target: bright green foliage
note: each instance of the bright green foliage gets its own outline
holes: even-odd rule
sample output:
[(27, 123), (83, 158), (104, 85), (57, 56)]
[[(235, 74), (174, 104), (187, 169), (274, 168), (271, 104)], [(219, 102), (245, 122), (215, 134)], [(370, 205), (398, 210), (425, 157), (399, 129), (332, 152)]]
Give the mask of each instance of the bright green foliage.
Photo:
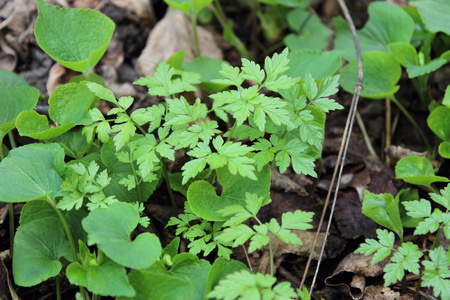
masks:
[[(35, 88), (24, 86), (7, 86), (8, 82), (0, 83), (0, 94), (2, 95), (0, 98), (0, 107), (3, 107), (0, 111), (0, 142), (6, 134), (15, 127), (15, 120), (20, 112), (30, 110), (35, 106), (38, 100), (39, 95), (39, 91)], [(5, 69), (0, 71), (6, 71)]]
[(297, 295), (288, 282), (285, 282), (274, 285), (276, 282), (276, 278), (267, 274), (263, 275), (259, 273), (255, 274), (245, 270), (241, 270), (227, 276), (208, 294), (208, 298), (212, 298), (228, 300), (238, 299), (247, 300), (256, 299), (254, 300), (267, 299), (295, 299)]
[[(264, 204), (263, 199), (254, 194), (246, 193), (246, 204), (245, 208), (239, 205), (235, 205), (227, 207), (219, 211), (221, 213), (229, 219), (222, 225), (229, 228), (224, 229), (222, 234), (217, 237), (217, 240), (225, 244), (230, 244), (234, 247), (244, 244), (250, 238), (249, 252), (252, 252), (268, 244), (275, 236), (287, 243), (302, 245), (302, 242), (295, 233), (291, 232), (290, 229), (305, 230), (313, 227), (309, 223), (311, 222), (313, 213), (306, 213), (298, 210), (293, 213), (289, 212), (282, 214), (281, 226), (275, 219), (271, 219), (269, 223), (262, 224), (256, 216), (257, 213)], [(242, 223), (250, 217), (255, 218), (260, 224), (250, 227)]]
[(80, 209), (86, 199), (89, 202), (85, 205), (89, 210), (93, 210), (96, 208), (101, 207), (105, 208), (110, 204), (118, 200), (113, 196), (106, 196), (103, 189), (110, 184), (111, 179), (108, 175), (107, 170), (99, 172), (99, 166), (92, 160), (88, 167), (87, 167), (81, 163), (78, 163), (67, 165), (72, 172), (66, 176), (65, 180), (61, 185), (62, 190), (64, 191), (62, 199), (58, 202), (57, 207), (62, 210)]
[(199, 180), (192, 183), (189, 187), (187, 195), (189, 204), (195, 214), (208, 221), (224, 221), (227, 219), (218, 211), (232, 205), (244, 205), (246, 201), (246, 193), (253, 193), (264, 199), (264, 204), (270, 203), (270, 186), (271, 174), (270, 169), (267, 165), (260, 172), (256, 172), (258, 180), (257, 181), (237, 175), (233, 175), (227, 168), (221, 168), (217, 170), (217, 180), (223, 189), (221, 195), (217, 195), (216, 189), (208, 182), (204, 180)]
[(106, 208), (99, 208), (92, 211), (82, 222), (83, 227), (88, 234), (90, 245), (97, 244), (98, 248), (102, 251), (115, 262), (123, 266), (136, 269), (144, 269), (150, 267), (159, 257), (161, 250), (161, 246), (158, 238), (153, 234), (147, 233), (142, 233), (136, 237), (134, 241), (130, 241), (130, 234), (137, 226), (140, 218), (138, 210), (131, 204), (120, 202), (114, 202)]
[(429, 254), (430, 260), (422, 262), (425, 267), (422, 278), (422, 285), (425, 286), (432, 287), (434, 291), (434, 294), (437, 298), (440, 294), (442, 299), (450, 298), (450, 259), (449, 252), (446, 252), (442, 246), (439, 246), (437, 249), (431, 250)]
[(403, 228), (401, 219), (400, 215), (398, 199), (394, 198), (392, 195), (387, 193), (383, 194), (375, 194), (371, 193), (366, 190), (364, 195), (362, 211), (364, 214), (379, 224), (397, 233), (397, 234), (401, 239), (403, 236)]
[[(378, 263), (393, 253), (384, 269), (385, 286), (395, 283), (403, 278), (406, 271), (414, 274), (419, 275), (421, 267), (420, 262), (424, 267), (422, 278), (424, 286), (432, 287), (437, 298), (440, 294), (443, 299), (449, 297), (450, 275), (450, 254), (444, 250), (441, 246), (431, 249), (428, 257), (422, 253), (417, 245), (411, 242), (403, 242), (402, 235), (400, 238), (402, 242), (401, 246), (397, 248), (394, 246), (395, 238), (394, 234), (385, 230), (377, 229), (377, 240), (373, 239), (368, 239), (354, 252), (369, 255), (373, 254), (372, 264)], [(425, 199), (402, 202), (409, 217), (418, 220), (414, 235), (422, 235), (437, 232), (436, 240), (442, 231), (448, 240), (450, 236), (450, 184), (439, 192), (441, 193), (430, 193), (429, 195), (432, 200), (446, 209), (444, 213), (438, 207), (433, 210), (430, 201)], [(386, 211), (382, 214), (369, 215), (373, 220), (386, 227), (396, 219), (396, 214), (385, 214), (390, 211), (392, 212), (395, 210), (387, 208), (394, 198), (389, 194), (374, 195), (367, 192), (364, 201), (370, 201), (371, 205), (383, 207), (382, 201), (374, 201), (376, 200), (385, 199), (388, 205), (380, 211)], [(391, 217), (391, 222), (385, 221)], [(419, 259), (426, 257), (422, 261)]]
[(312, 49), (323, 50), (327, 48), (332, 31), (323, 24), (318, 16), (305, 9), (300, 7), (295, 9), (288, 13), (287, 18), (289, 26), (296, 34), (289, 34), (284, 37), (284, 42), (289, 48), (292, 51), (304, 49)]
[[(439, 106), (432, 111), (429, 116), (427, 120), (428, 125), (430, 128), (439, 138), (443, 140), (439, 147), (439, 151), (440, 155), (446, 158), (450, 158), (449, 144), (450, 142), (450, 122), (448, 117), (450, 113), (450, 108), (447, 106)], [(450, 88), (447, 88), (446, 93), (445, 92), (446, 97), (450, 97)]]
[(30, 137), (35, 139), (44, 140), (51, 139), (60, 135), (68, 131), (77, 124), (70, 122), (64, 124), (60, 126), (50, 127), (49, 121), (45, 115), (41, 115), (33, 110), (28, 110), (20, 113), (17, 117), (16, 122), (16, 126), (18, 131), (20, 135)]
[(409, 183), (419, 185), (423, 185), (429, 187), (432, 183), (437, 182), (447, 182), (450, 180), (445, 177), (435, 175), (433, 167), (430, 161), (425, 157), (420, 157), (415, 155), (411, 155), (404, 158), (400, 160), (397, 164), (395, 168), (396, 177), (405, 181)]
[(32, 200), (54, 200), (61, 190), (60, 186), (63, 181), (60, 175), (64, 169), (64, 151), (58, 144), (29, 144), (10, 151), (8, 157), (3, 160), (0, 165), (0, 201), (5, 202), (24, 202)]
[(445, 0), (422, 0), (420, 1), (416, 0), (411, 4), (417, 7), (418, 11), (422, 18), (428, 30), (433, 33), (438, 32), (443, 32), (450, 36), (450, 18), (447, 13), (450, 9), (450, 3)]
[[(370, 4), (368, 9), (369, 19), (363, 28), (357, 32), (362, 54), (371, 51), (384, 52), (388, 52), (387, 47), (389, 43), (396, 42), (402, 42), (409, 43), (413, 34), (414, 27), (414, 23), (410, 16), (400, 7), (396, 5), (384, 2), (375, 2)], [(340, 16), (332, 21), (336, 30), (335, 50), (345, 50), (344, 58), (350, 61), (357, 57), (348, 25)], [(382, 72), (387, 74), (389, 72)], [(369, 74), (365, 72), (365, 75)]]
[(97, 11), (85, 9), (75, 9), (63, 8), (47, 4), (42, 0), (38, 0), (38, 16), (35, 27), (35, 33), (36, 39), (42, 49), (54, 59), (62, 65), (75, 71), (82, 72), (86, 75), (94, 68), (104, 53), (111, 39), (115, 25), (109, 18)]
[(303, 49), (290, 52), (288, 56), (290, 60), (290, 68), (285, 74), (292, 77), (303, 77), (308, 71), (316, 79), (321, 79), (334, 74), (342, 64), (341, 60), (342, 52), (337, 50), (329, 51), (328, 52), (310, 49)]
[(125, 268), (117, 264), (99, 252), (98, 255), (91, 253), (85, 244), (80, 241), (79, 243), (81, 263), (77, 262), (73, 262), (67, 267), (66, 272), (68, 278), (71, 284), (86, 287), (91, 293), (107, 296), (135, 296), (135, 291), (131, 286), (127, 277)]
[(59, 260), (63, 257), (70, 261), (73, 259), (71, 251), (61, 223), (57, 215), (50, 205), (42, 201), (37, 201), (36, 205), (33, 201), (24, 206), (20, 221), (20, 225), (14, 238), (13, 274), (16, 284), (23, 286), (32, 286), (40, 283), (54, 276), (58, 275), (62, 268), (62, 264)]

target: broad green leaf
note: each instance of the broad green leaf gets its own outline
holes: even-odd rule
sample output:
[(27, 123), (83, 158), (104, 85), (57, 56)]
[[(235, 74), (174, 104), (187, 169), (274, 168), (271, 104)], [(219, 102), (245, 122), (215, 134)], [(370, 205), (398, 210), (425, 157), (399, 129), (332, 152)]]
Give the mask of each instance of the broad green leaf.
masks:
[(76, 124), (71, 122), (62, 124), (61, 126), (50, 127), (49, 121), (45, 115), (41, 115), (33, 110), (28, 110), (20, 113), (17, 118), (16, 122), (16, 126), (19, 134), (23, 136), (27, 136), (32, 138), (41, 140), (50, 139), (59, 136), (64, 133), (68, 131), (72, 128), (76, 126)]
[(425, 23), (428, 30), (434, 33), (437, 32), (443, 32), (450, 36), (450, 17), (448, 13), (450, 10), (450, 2), (447, 0), (417, 0), (411, 3), (413, 6), (417, 7), (418, 11), (421, 16), (424, 23)]
[(92, 293), (104, 296), (113, 296), (111, 297), (124, 296), (131, 297), (135, 296), (135, 292), (130, 284), (126, 274), (126, 269), (122, 266), (117, 264), (108, 258), (106, 258), (99, 264), (94, 264), (87, 266), (82, 266), (79, 262), (74, 262), (69, 265), (66, 270), (66, 274), (71, 284), (85, 287)]
[(244, 269), (248, 269), (245, 264), (239, 261), (231, 259), (232, 260), (227, 260), (223, 258), (217, 258), (214, 262), (209, 272), (205, 292), (205, 300), (207, 295), (219, 282), (222, 279), (228, 275), (240, 270)]
[(137, 227), (139, 220), (139, 212), (133, 205), (121, 202), (116, 202), (111, 204), (108, 208), (98, 208), (90, 212), (88, 216), (83, 220), (82, 224), (88, 235), (90, 244), (97, 244), (98, 248), (102, 251), (115, 262), (123, 266), (136, 269), (144, 269), (149, 267), (159, 258), (161, 251), (161, 246), (158, 238), (153, 234), (147, 232), (139, 234), (132, 242), (130, 236), (131, 232)]
[(329, 38), (332, 33), (332, 31), (325, 26), (320, 20), (318, 16), (302, 8), (298, 8), (291, 11), (287, 16), (287, 20), (291, 29), (298, 33), (296, 34), (289, 34), (284, 38), (284, 42), (289, 48), (292, 51), (303, 49), (316, 49), (321, 50), (327, 48), (329, 42)]
[(390, 194), (386, 193), (382, 194), (373, 194), (366, 190), (364, 195), (363, 202), (362, 210), (363, 214), (370, 218), (379, 224), (397, 233), (399, 237), (403, 236), (403, 228), (402, 223), (400, 218), (399, 205), (398, 201)]
[(269, 191), (271, 174), (268, 165), (259, 172), (255, 170), (257, 181), (237, 175), (232, 175), (227, 167), (217, 169), (217, 179), (223, 188), (222, 194), (218, 197), (216, 190), (209, 182), (202, 180), (193, 182), (189, 187), (187, 195), (189, 204), (195, 214), (209, 221), (224, 221), (228, 219), (218, 212), (218, 211), (232, 205), (238, 205), (245, 206), (245, 202), (246, 198), (245, 193), (255, 193), (260, 197), (264, 197), (264, 202), (269, 203)]
[[(373, 51), (362, 55), (364, 76), (363, 89), (361, 92), (361, 96), (366, 98), (379, 99), (385, 98), (393, 94), (398, 91), (399, 87), (397, 84), (401, 75), (401, 67), (394, 57), (389, 54), (380, 52)], [(341, 76), (340, 81), (342, 88), (348, 92), (353, 92), (357, 79), (357, 62), (356, 58), (340, 71)]]
[(404, 188), (399, 191), (395, 198), (398, 200), (400, 206), (399, 207), (400, 214), (402, 222), (404, 228), (415, 228), (422, 219), (423, 218), (414, 218), (408, 215), (406, 210), (405, 207), (405, 203), (416, 200), (420, 199), (418, 191), (418, 189), (414, 188)]
[(313, 78), (318, 79), (333, 75), (342, 64), (341, 60), (342, 52), (340, 51), (324, 51), (309, 49), (304, 49), (300, 50), (289, 52), (288, 58), (290, 59), (289, 65), (290, 69), (285, 72), (286, 75), (293, 77), (304, 77), (307, 72), (311, 73)]
[(441, 139), (445, 141), (450, 142), (450, 108), (443, 106), (439, 106), (432, 111), (428, 117), (427, 121), (428, 125), (433, 132)]
[(64, 168), (64, 151), (58, 144), (29, 144), (10, 151), (8, 157), (0, 162), (0, 201), (5, 202), (24, 202), (39, 199), (53, 199), (61, 190), (60, 186), (63, 180), (60, 176)]
[(0, 72), (0, 86), (13, 87), (30, 87), (30, 85), (24, 79), (14, 72), (3, 69), (1, 69)]
[(397, 164), (395, 168), (396, 177), (405, 181), (412, 184), (428, 186), (435, 182), (448, 182), (450, 181), (447, 177), (435, 176), (434, 170), (432, 165), (430, 161), (425, 157), (420, 157), (415, 155), (411, 155), (404, 158), (400, 160)]
[(49, 117), (55, 122), (61, 125), (70, 122), (79, 125), (86, 125), (92, 123), (92, 120), (88, 112), (92, 103), (96, 96), (90, 91), (84, 83), (69, 83), (56, 88), (50, 96), (48, 101), (50, 106), (49, 113)]
[(15, 127), (15, 120), (19, 114), (23, 111), (30, 110), (34, 108), (38, 100), (39, 96), (39, 91), (35, 88), (24, 86), (7, 86), (10, 82), (5, 82), (5, 86), (0, 84), (0, 108), (0, 140), (11, 130)]
[(228, 87), (229, 85), (215, 83), (211, 80), (220, 78), (219, 72), (222, 68), (222, 64), (224, 63), (228, 64), (228, 62), (221, 60), (216, 59), (209, 57), (199, 57), (190, 61), (183, 66), (184, 71), (193, 72), (200, 74), (201, 78), (201, 84), (198, 85), (210, 94), (217, 93)]
[[(209, 272), (211, 268), (210, 263), (205, 260), (199, 260), (196, 256), (191, 254), (185, 259), (178, 261), (178, 259), (190, 253), (184, 253), (177, 255), (174, 259), (174, 264), (171, 269), (167, 271), (163, 271), (152, 268), (148, 270), (142, 271), (132, 270), (128, 276), (132, 285), (136, 291), (136, 297), (132, 299), (165, 300), (182, 300), (186, 299), (193, 300), (203, 300), (204, 294)], [(126, 298), (118, 298), (121, 300)]]
[(62, 268), (62, 263), (58, 260), (62, 257), (72, 261), (72, 254), (62, 225), (59, 219), (55, 216), (45, 216), (20, 226), (17, 230), (14, 240), (13, 271), (15, 284), (22, 286), (31, 286), (36, 285), (50, 278), (58, 275)]
[(450, 85), (448, 85), (445, 92), (442, 104), (447, 107), (450, 108)]
[(446, 141), (443, 141), (439, 146), (438, 150), (440, 155), (445, 158), (450, 159), (450, 142)]
[(109, 18), (97, 11), (86, 9), (63, 8), (47, 4), (42, 0), (38, 0), (38, 16), (34, 30), (37, 42), (42, 49), (55, 60), (62, 65), (72, 70), (89, 74), (98, 62), (106, 50), (111, 39), (115, 25)]
[[(414, 27), (414, 23), (411, 17), (400, 7), (396, 5), (383, 2), (374, 2), (370, 4), (368, 9), (369, 19), (363, 28), (357, 32), (362, 53), (363, 54), (370, 51), (388, 52), (387, 47), (389, 43), (396, 42), (402, 42), (409, 43), (413, 34)], [(335, 49), (345, 51), (344, 58), (350, 61), (356, 58), (356, 53), (348, 24), (340, 16), (332, 21), (336, 31)]]

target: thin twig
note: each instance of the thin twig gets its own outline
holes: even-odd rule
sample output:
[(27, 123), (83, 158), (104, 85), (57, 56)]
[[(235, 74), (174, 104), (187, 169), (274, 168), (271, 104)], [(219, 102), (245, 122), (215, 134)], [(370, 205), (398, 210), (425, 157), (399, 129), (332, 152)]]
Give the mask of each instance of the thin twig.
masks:
[(357, 110), (356, 113), (356, 119), (362, 135), (369, 152), (372, 156), (379, 159), (379, 158), (372, 145), (365, 126), (361, 116)]
[(338, 190), (344, 165), (346, 155), (352, 130), (360, 93), (362, 89), (363, 71), (361, 52), (355, 27), (350, 15), (348, 9), (343, 0), (337, 0), (350, 27), (354, 41), (357, 55), (358, 67), (358, 78), (354, 88), (354, 92), (341, 144), (335, 168), (324, 206), (320, 221), (317, 230), (316, 236), (311, 249), (300, 287), (302, 289), (312, 260), (313, 252), (318, 241), (319, 234), (324, 220), (327, 208), (333, 189), (337, 174), (336, 188), (334, 192), (334, 196), (331, 209), (329, 216), (326, 232), (314, 276), (310, 289), (310, 295), (312, 294), (320, 265), (323, 255), (329, 232), (337, 198)]

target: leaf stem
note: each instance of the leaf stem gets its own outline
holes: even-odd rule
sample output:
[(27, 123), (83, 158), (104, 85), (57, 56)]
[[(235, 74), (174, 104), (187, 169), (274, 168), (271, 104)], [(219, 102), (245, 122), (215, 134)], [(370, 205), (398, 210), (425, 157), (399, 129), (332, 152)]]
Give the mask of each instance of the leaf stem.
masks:
[(60, 282), (60, 278), (58, 274), (55, 278), (56, 284), (56, 294), (57, 300), (61, 300), (61, 293)]
[(200, 57), (201, 56), (201, 52), (200, 50), (198, 34), (197, 25), (197, 16), (195, 13), (195, 15), (191, 17), (191, 21), (192, 25), (193, 33), (195, 47), (195, 51), (196, 57)]
[(269, 244), (269, 248), (270, 264), (270, 275), (273, 276), (274, 276), (274, 262), (273, 251), (272, 242), (270, 239)]
[(228, 137), (227, 138), (226, 142), (229, 142), (231, 140), (232, 136), (233, 135), (235, 130), (237, 126), (237, 121), (235, 121), (230, 131), (230, 133)]
[(432, 152), (432, 148), (426, 136), (422, 130), (414, 119), (400, 102), (393, 95), (389, 97), (389, 98), (400, 110), (417, 131), (422, 141), (425, 145), (430, 155)]
[(174, 211), (175, 215), (179, 214), (178, 213), (178, 209), (177, 206), (172, 189), (170, 185), (170, 182), (166, 165), (163, 158), (161, 156), (160, 158), (162, 168), (164, 180), (165, 181), (169, 196), (170, 199), (172, 204), (172, 207)]
[(75, 262), (79, 262), (77, 255), (77, 252), (70, 226), (62, 213), (56, 206), (53, 200), (51, 199), (47, 196), (47, 201), (56, 213), (58, 216), (64, 228), (72, 253), (74, 261)]

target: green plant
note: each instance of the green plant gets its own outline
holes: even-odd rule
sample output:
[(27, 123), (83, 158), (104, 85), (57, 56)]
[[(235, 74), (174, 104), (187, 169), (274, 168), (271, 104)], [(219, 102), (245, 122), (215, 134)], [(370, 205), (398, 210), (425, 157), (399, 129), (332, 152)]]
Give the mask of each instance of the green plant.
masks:
[[(420, 275), (421, 281), (417, 287), (417, 291), (421, 286), (432, 287), (436, 297), (440, 295), (443, 299), (450, 297), (450, 254), (441, 246), (436, 247), (440, 235), (444, 232), (445, 238), (450, 239), (450, 184), (443, 189), (429, 194), (430, 198), (434, 203), (443, 207), (444, 211), (439, 208), (432, 208), (432, 201), (425, 199), (420, 199), (416, 190), (402, 190), (395, 198), (390, 194), (375, 194), (365, 191), (362, 212), (379, 224), (392, 231), (377, 229), (377, 239), (368, 239), (357, 249), (355, 253), (373, 254), (372, 265), (388, 258), (389, 263), (384, 267), (384, 278), (386, 287), (405, 278), (405, 272)], [(395, 175), (409, 183), (430, 187), (433, 182), (449, 182), (447, 178), (434, 175), (434, 170), (426, 157), (408, 156), (397, 163)], [(436, 233), (435, 240), (428, 251), (420, 250), (418, 245), (410, 241), (404, 242), (403, 227), (410, 227), (415, 228), (414, 235), (423, 235)], [(395, 244), (394, 231), (400, 239), (400, 245)]]
[[(78, 78), (56, 89), (49, 98), (49, 119), (33, 110), (39, 94), (33, 89), (22, 89), (21, 94), (28, 92), (25, 104), (0, 115), (2, 137), (16, 126), (20, 135), (40, 140), (11, 150), (0, 163), (0, 200), (8, 203), (25, 202), (14, 241), (13, 268), (15, 283), (22, 286), (33, 286), (55, 276), (58, 299), (60, 274), (64, 266), (68, 280), (80, 288), (79, 296), (87, 300), (90, 292), (94, 298), (109, 296), (125, 299), (144, 295), (153, 299), (184, 297), (199, 299), (206, 297), (225, 298), (221, 290), (230, 283), (220, 281), (225, 278), (234, 284), (239, 276), (247, 278), (240, 287), (252, 286), (251, 295), (274, 298), (293, 298), (297, 295), (287, 283), (274, 284), (274, 275), (244, 273), (245, 265), (230, 258), (231, 248), (243, 245), (250, 239), (250, 252), (267, 245), (271, 248), (273, 239), (278, 238), (287, 243), (302, 244), (293, 230), (304, 230), (311, 227), (312, 213), (298, 211), (282, 214), (280, 223), (274, 219), (267, 223), (260, 222), (257, 216), (259, 209), (270, 202), (270, 164), (282, 173), (292, 166), (295, 172), (316, 176), (314, 161), (321, 155), (326, 112), (343, 107), (328, 97), (337, 92), (338, 76), (324, 78), (317, 81), (309, 74), (301, 79), (282, 74), (289, 69), (288, 49), (265, 59), (264, 67), (246, 59), (242, 59), (242, 69), (223, 64), (215, 80), (210, 81), (216, 89), (232, 88), (210, 95), (213, 104), (209, 106), (198, 99), (191, 103), (180, 94), (197, 90), (193, 85), (200, 83), (198, 74), (172, 67), (183, 54), (178, 54), (159, 65), (153, 77), (140, 78), (135, 84), (147, 86), (150, 94), (164, 99), (162, 103), (128, 113), (134, 99), (126, 96), (119, 99), (90, 73), (107, 48), (115, 24), (100, 13), (89, 10), (59, 8), (38, 0), (39, 17), (36, 22), (35, 35), (43, 50), (65, 67), (82, 73), (83, 79)], [(163, 249), (152, 221), (145, 215), (143, 206), (164, 181), (173, 206), (177, 209), (171, 190), (183, 193), (187, 198), (185, 213), (169, 222), (190, 241), (190, 253), (178, 253), (179, 239), (175, 239)], [(186, 152), (188, 160), (177, 173), (168, 173), (165, 161), (176, 161), (175, 152), (181, 149)], [(96, 107), (99, 99), (109, 102), (113, 107), (105, 117)], [(201, 250), (207, 255), (217, 248), (218, 258), (212, 263), (196, 256)], [(103, 24), (93, 39), (90, 30), (94, 24)], [(154, 233), (135, 231), (148, 225), (153, 226)], [(252, 217), (258, 224), (251, 227), (242, 223)], [(264, 95), (263, 88), (278, 93), (279, 97)], [(19, 92), (17, 88), (4, 87), (5, 94)], [(14, 108), (15, 101), (3, 103), (8, 108)], [(246, 79), (253, 81), (254, 85), (243, 87)], [(223, 188), (219, 197), (216, 184)], [(297, 291), (305, 298), (305, 291)], [(7, 77), (14, 81), (14, 74)]]

